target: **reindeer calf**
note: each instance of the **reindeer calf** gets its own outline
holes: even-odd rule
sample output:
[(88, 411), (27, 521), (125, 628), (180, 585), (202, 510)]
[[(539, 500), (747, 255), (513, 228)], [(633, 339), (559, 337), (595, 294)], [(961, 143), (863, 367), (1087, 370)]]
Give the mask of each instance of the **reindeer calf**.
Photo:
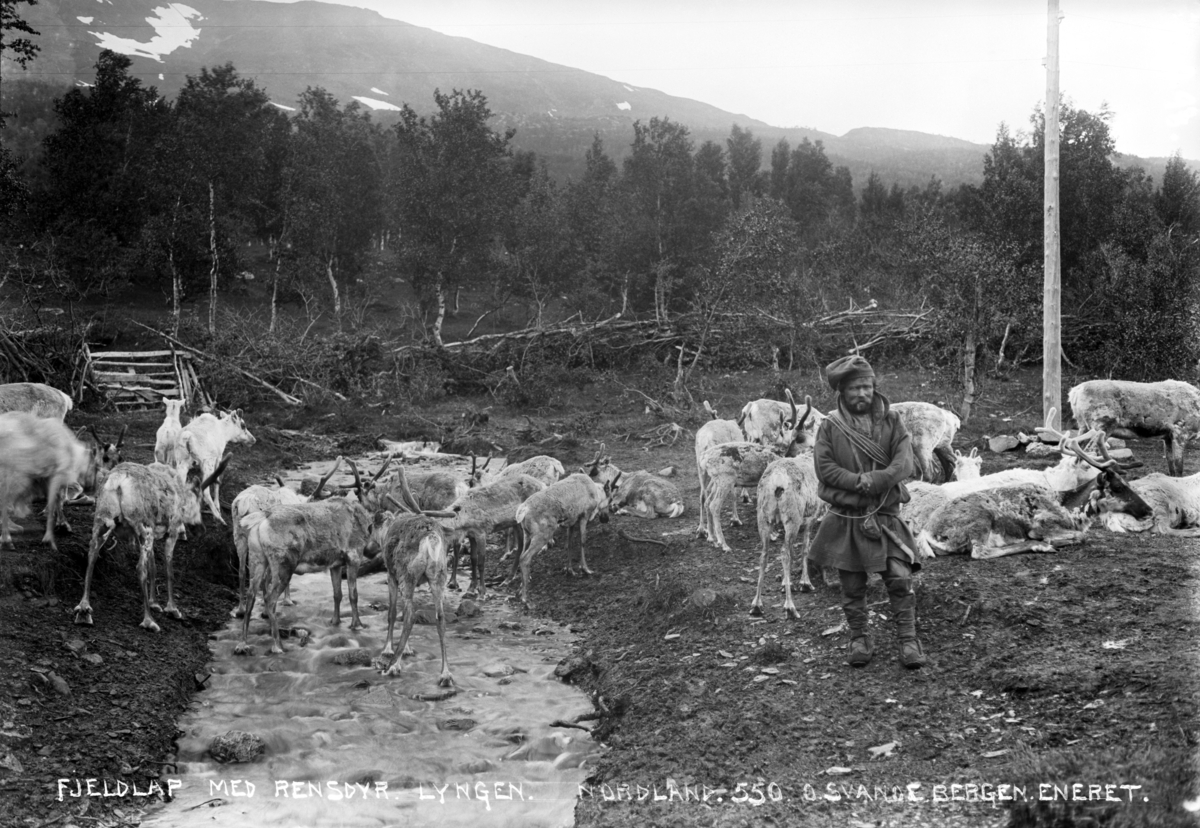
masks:
[[(201, 522), (200, 492), (223, 472), (229, 460), (227, 455), (207, 478), (202, 478), (198, 469), (187, 469), (181, 477), (180, 470), (157, 463), (146, 466), (134, 463), (121, 463), (111, 471), (97, 495), (93, 528), (89, 549), (83, 596), (74, 610), (74, 624), (91, 625), (90, 585), (95, 564), (101, 549), (115, 532), (137, 543), (139, 548), (138, 571), (143, 599), (143, 618), (140, 626), (155, 633), (161, 630), (151, 615), (152, 609), (164, 612), (178, 619), (183, 617), (175, 604), (173, 590), (173, 551), (185, 524), (197, 525)], [(164, 610), (157, 602), (156, 573), (154, 542), (157, 537), (164, 537), (164, 558), (166, 573), (167, 603)]]
[(801, 556), (801, 590), (807, 592), (814, 590), (808, 572), (808, 552), (812, 525), (819, 519), (824, 510), (823, 504), (817, 495), (818, 481), (811, 452), (792, 458), (776, 459), (766, 467), (758, 483), (757, 496), (758, 528), (761, 542), (760, 569), (756, 593), (751, 606), (750, 615), (757, 617), (762, 615), (762, 592), (768, 549), (773, 527), (777, 524), (783, 524), (784, 538), (780, 553), (785, 600), (784, 611), (787, 618), (795, 619), (799, 617), (793, 600), (791, 586), (791, 566), (793, 545), (799, 532), (803, 529), (803, 542)]
[[(486, 536), (491, 532), (518, 526), (517, 508), (534, 494), (547, 488), (543, 482), (525, 474), (519, 474), (471, 490), (449, 508), (456, 516), (445, 525), (451, 550), (456, 549), (463, 538), (469, 539), (472, 569), (470, 586), (464, 597), (483, 597), (485, 593), (484, 574), (486, 550)], [(457, 554), (453, 554), (449, 587), (457, 590)]]
[(565, 470), (561, 462), (555, 458), (547, 455), (538, 455), (504, 468), (496, 476), (496, 480), (504, 479), (520, 474), (526, 474), (541, 481), (548, 486), (562, 479), (565, 475)]
[(247, 531), (247, 547), (251, 582), (247, 590), (241, 642), (235, 648), (235, 654), (248, 654), (252, 651), (246, 640), (256, 594), (263, 590), (265, 607), (269, 619), (272, 639), (271, 653), (283, 653), (275, 604), (295, 572), (303, 574), (328, 570), (331, 578), (335, 611), (330, 624), (336, 626), (341, 624), (341, 571), (345, 567), (347, 575), (352, 631), (364, 627), (358, 613), (357, 573), (365, 558), (364, 553), (372, 527), (372, 517), (361, 504), (348, 498), (336, 497), (327, 500), (279, 506), (267, 513), (255, 512), (242, 518), (242, 524)]
[[(521, 579), (519, 598), (526, 609), (530, 608), (528, 597), (529, 572), (532, 558), (548, 545), (559, 527), (568, 526), (567, 548), (568, 554), (572, 532), (579, 536), (579, 563), (583, 573), (592, 574), (586, 563), (585, 546), (588, 521), (596, 519), (607, 522), (611, 498), (620, 476), (602, 486), (587, 474), (575, 473), (533, 495), (517, 509), (516, 518), (524, 531), (525, 539), (519, 558), (515, 560), (509, 581), (514, 578), (519, 567)], [(573, 561), (569, 560), (567, 569), (573, 574), (578, 574)]]
[(154, 457), (156, 462), (171, 465), (175, 465), (175, 450), (182, 427), (180, 416), (184, 400), (163, 398), (163, 403), (166, 409), (163, 423), (159, 427), (156, 433), (156, 440), (154, 450)]

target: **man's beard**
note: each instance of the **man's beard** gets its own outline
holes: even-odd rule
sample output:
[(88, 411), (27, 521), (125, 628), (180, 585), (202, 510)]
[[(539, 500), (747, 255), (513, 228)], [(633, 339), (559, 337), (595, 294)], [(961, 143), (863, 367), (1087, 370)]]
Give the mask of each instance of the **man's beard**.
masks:
[(861, 415), (868, 413), (871, 407), (871, 400), (858, 399), (853, 401), (846, 401), (846, 407), (852, 414)]

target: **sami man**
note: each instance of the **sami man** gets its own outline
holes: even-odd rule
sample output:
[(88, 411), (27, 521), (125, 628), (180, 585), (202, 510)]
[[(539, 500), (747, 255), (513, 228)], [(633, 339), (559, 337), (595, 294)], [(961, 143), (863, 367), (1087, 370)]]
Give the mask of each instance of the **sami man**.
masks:
[(908, 526), (899, 516), (899, 506), (910, 499), (903, 482), (914, 470), (910, 436), (884, 395), (876, 389), (874, 372), (866, 360), (856, 355), (837, 360), (826, 367), (827, 382), (838, 394), (837, 410), (821, 424), (814, 449), (819, 497), (831, 505), (808, 552), (811, 561), (838, 569), (845, 614), (851, 634), (849, 664), (859, 668), (870, 663), (875, 645), (868, 631), (867, 588), (869, 573), (879, 572), (886, 586), (901, 646), (900, 662), (909, 669), (925, 666), (925, 655), (916, 633), (916, 598), (912, 588), (912, 573), (921, 567), (915, 556), (916, 543)]

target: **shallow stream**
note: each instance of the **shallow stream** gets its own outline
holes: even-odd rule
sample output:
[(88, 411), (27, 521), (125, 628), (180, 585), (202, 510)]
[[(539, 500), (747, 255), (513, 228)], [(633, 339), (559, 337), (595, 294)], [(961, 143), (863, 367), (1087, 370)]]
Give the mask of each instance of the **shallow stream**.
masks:
[[(232, 622), (212, 638), (211, 676), (181, 721), (177, 768), (165, 767), (164, 780), (178, 779), (174, 801), (147, 816), (145, 826), (501, 826), (571, 826), (585, 762), (600, 749), (583, 730), (549, 726), (592, 710), (587, 697), (552, 674), (558, 661), (569, 653), (572, 638), (567, 629), (522, 613), (505, 592), (489, 591), (478, 616), (453, 620), (447, 625), (447, 653), (457, 693), (435, 701), (444, 691), (437, 686), (440, 658), (435, 626), (417, 623), (409, 641), (417, 656), (404, 659), (400, 677), (384, 677), (367, 662), (381, 652), (386, 632), (388, 592), (385, 572), (359, 579), (359, 605), (366, 629), (350, 632), (347, 602), (343, 601), (343, 627), (331, 627), (332, 593), (327, 572), (292, 578), (293, 607), (280, 606), (280, 625), (290, 631), (283, 655), (270, 655), (267, 621), (255, 617), (250, 630), (251, 656), (234, 656), (242, 622)], [(230, 731), (245, 731), (265, 739), (265, 753), (254, 762), (219, 764), (208, 751), (215, 738)], [(454, 619), (460, 593), (447, 593), (446, 611)], [(431, 607), (428, 589), (421, 587), (416, 598), (418, 609)], [(490, 552), (489, 571), (495, 571), (495, 559)]]

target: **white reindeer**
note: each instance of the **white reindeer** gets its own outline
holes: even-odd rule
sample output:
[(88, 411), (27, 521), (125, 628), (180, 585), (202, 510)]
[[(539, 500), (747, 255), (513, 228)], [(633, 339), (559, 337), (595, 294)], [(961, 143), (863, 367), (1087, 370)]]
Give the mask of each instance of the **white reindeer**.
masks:
[(1100, 432), (1094, 441), (1102, 441), (1112, 436), (1128, 439), (1158, 437), (1163, 439), (1169, 474), (1176, 477), (1183, 476), (1185, 448), (1188, 440), (1200, 436), (1200, 389), (1181, 381), (1171, 380), (1149, 383), (1113, 380), (1092, 380), (1070, 388), (1068, 399), (1074, 419), (1080, 428)]
[[(517, 508), (516, 518), (524, 532), (524, 543), (519, 557), (515, 560), (509, 580), (514, 579), (519, 568), (521, 580), (519, 598), (526, 609), (530, 609), (528, 594), (530, 567), (533, 557), (549, 545), (559, 527), (568, 526), (567, 549), (569, 557), (571, 534), (577, 534), (579, 538), (579, 565), (583, 573), (592, 574), (586, 562), (585, 547), (588, 521), (597, 520), (607, 522), (611, 498), (621, 475), (603, 485), (587, 474), (575, 473), (532, 495)], [(569, 560), (567, 569), (573, 574), (579, 574), (573, 560)]]
[(41, 418), (50, 418), (63, 421), (67, 413), (72, 410), (73, 404), (71, 396), (51, 386), (39, 383), (20, 382), (16, 383), (0, 384), (0, 413), (15, 412), (25, 412)]
[[(92, 625), (90, 586), (95, 563), (102, 548), (115, 533), (125, 536), (139, 546), (138, 571), (143, 599), (143, 618), (140, 626), (155, 633), (161, 630), (151, 614), (151, 609), (167, 613), (177, 619), (183, 618), (174, 601), (173, 582), (173, 551), (185, 524), (197, 525), (201, 522), (200, 492), (223, 472), (230, 459), (226, 455), (206, 479), (196, 468), (180, 469), (157, 463), (149, 465), (122, 462), (109, 473), (97, 496), (82, 599), (74, 610), (74, 623), (82, 625)], [(164, 609), (158, 604), (157, 597), (154, 540), (164, 537), (164, 558), (166, 573), (167, 604)]]
[(182, 427), (180, 416), (184, 400), (164, 398), (165, 413), (164, 420), (157, 430), (154, 452), (155, 461), (169, 465), (175, 465), (175, 450)]
[[(229, 443), (254, 445), (255, 439), (246, 427), (240, 411), (222, 413), (219, 417), (206, 413), (196, 416), (180, 431), (174, 454), (176, 468), (187, 468), (194, 464), (199, 466), (206, 477), (211, 477), (213, 471)], [(210, 512), (219, 523), (226, 524), (219, 506), (219, 478), (213, 478), (214, 482), (204, 490), (203, 496)]]
[(32, 495), (35, 487), (45, 486), (47, 498), (46, 513), (47, 519), (43, 542), (57, 550), (54, 527), (61, 510), (61, 495), (68, 488), (76, 485), (89, 469), (90, 459), (88, 450), (60, 420), (40, 417), (24, 412), (0, 413), (0, 545), (12, 547), (10, 528), (13, 524), (10, 515), (24, 512), (25, 504)]
[(758, 483), (757, 498), (758, 526), (761, 544), (759, 578), (750, 613), (754, 617), (762, 616), (762, 593), (769, 544), (774, 526), (782, 523), (784, 536), (780, 554), (785, 595), (784, 612), (787, 618), (798, 619), (798, 613), (793, 600), (791, 585), (791, 567), (793, 546), (798, 535), (803, 529), (803, 541), (801, 549), (801, 590), (806, 592), (814, 590), (808, 571), (808, 553), (812, 525), (819, 519), (824, 510), (823, 504), (817, 496), (818, 481), (811, 452), (805, 452), (798, 456), (774, 460), (767, 466)]
[(951, 453), (951, 445), (961, 426), (961, 419), (952, 412), (927, 402), (910, 401), (893, 403), (890, 409), (896, 412), (910, 435), (915, 464), (921, 479), (933, 482), (937, 476), (934, 465), (934, 456), (940, 461), (943, 481), (949, 481), (956, 470), (955, 456)]
[(954, 465), (953, 480), (977, 480), (981, 477), (982, 459), (977, 447), (973, 447), (967, 455), (957, 450), (954, 451)]

